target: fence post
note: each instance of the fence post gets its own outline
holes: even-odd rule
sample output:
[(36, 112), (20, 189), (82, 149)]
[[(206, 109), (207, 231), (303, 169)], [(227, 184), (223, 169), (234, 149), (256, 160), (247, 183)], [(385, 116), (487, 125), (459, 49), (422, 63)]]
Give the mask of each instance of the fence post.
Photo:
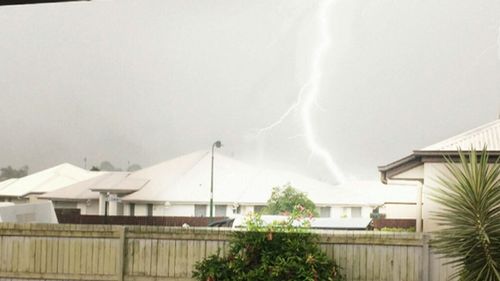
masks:
[(422, 252), (422, 266), (421, 271), (422, 275), (422, 281), (429, 281), (430, 271), (430, 251), (429, 242), (430, 238), (429, 235), (424, 233), (422, 237), (423, 241)]
[(126, 226), (122, 226), (119, 230), (118, 260), (117, 267), (117, 280), (119, 281), (123, 281), (124, 279), (125, 269), (126, 243), (125, 239), (127, 227)]

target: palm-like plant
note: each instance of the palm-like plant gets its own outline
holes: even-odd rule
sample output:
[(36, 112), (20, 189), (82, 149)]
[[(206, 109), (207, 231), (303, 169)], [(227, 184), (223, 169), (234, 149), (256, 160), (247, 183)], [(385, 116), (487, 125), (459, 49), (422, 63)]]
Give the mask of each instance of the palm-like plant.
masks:
[(441, 175), (438, 179), (440, 186), (431, 196), (433, 200), (441, 205), (441, 209), (432, 214), (442, 228), (435, 232), (435, 238), (433, 244), (439, 254), (450, 259), (450, 263), (456, 266), (457, 272), (455, 276), (464, 281), (474, 280), (481, 281), (500, 280), (500, 167), (498, 159), (495, 163), (488, 164), (489, 156), (485, 148), (479, 156), (474, 149), (468, 155), (459, 150), (460, 162), (455, 163), (448, 157), (446, 166), (448, 173)]

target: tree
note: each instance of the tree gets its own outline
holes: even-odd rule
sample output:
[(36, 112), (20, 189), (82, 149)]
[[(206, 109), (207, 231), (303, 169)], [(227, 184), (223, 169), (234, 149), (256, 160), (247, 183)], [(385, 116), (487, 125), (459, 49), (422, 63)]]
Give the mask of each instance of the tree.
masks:
[(90, 170), (91, 171), (100, 171), (100, 169), (96, 166), (92, 166)]
[(133, 164), (129, 166), (127, 170), (127, 171), (131, 172), (136, 171), (142, 169), (142, 167), (138, 164)]
[(119, 168), (114, 167), (111, 163), (112, 162), (106, 161), (102, 161), (99, 167), (99, 170), (102, 171), (121, 171), (121, 169)]
[(487, 281), (500, 281), (500, 156), (494, 164), (488, 164), (489, 155), (485, 149), (478, 155), (474, 149), (467, 155), (459, 150), (460, 162), (454, 163), (448, 157), (446, 168), (448, 173), (439, 176), (438, 181), (441, 186), (432, 195), (432, 199), (441, 205), (441, 209), (435, 212), (434, 217), (442, 228), (436, 232), (436, 238), (432, 241), (438, 252), (451, 260), (451, 262), (458, 270), (456, 274), (462, 281), (476, 280)]
[(306, 194), (298, 191), (289, 184), (287, 184), (282, 187), (274, 187), (272, 193), (271, 198), (267, 202), (267, 206), (264, 210), (265, 214), (277, 215), (288, 214), (293, 212), (297, 206), (301, 206), (315, 216), (319, 216), (318, 215), (315, 204), (308, 198)]
[(6, 166), (8, 167), (1, 168), (0, 171), (0, 181), (3, 181), (12, 178), (20, 178), (28, 175), (28, 166), (24, 166), (18, 169), (15, 169), (10, 166)]

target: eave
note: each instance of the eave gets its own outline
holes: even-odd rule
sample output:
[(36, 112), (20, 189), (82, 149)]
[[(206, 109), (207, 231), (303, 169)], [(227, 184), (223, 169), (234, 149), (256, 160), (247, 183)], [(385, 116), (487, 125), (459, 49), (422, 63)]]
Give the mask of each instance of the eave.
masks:
[[(447, 161), (447, 158), (453, 161), (459, 161), (459, 151), (455, 150), (446, 151), (442, 150), (433, 151), (427, 150), (415, 150), (412, 154), (403, 158), (383, 166), (379, 166), (378, 169), (381, 174), (381, 180), (383, 183), (387, 183), (387, 179), (389, 179), (399, 174), (407, 171), (420, 165), (424, 163), (443, 163)], [(499, 161), (500, 157), (500, 151), (496, 150), (491, 150), (493, 151), (488, 151), (489, 157), (489, 163), (494, 163)], [(461, 150), (465, 153), (470, 153), (470, 150)], [(477, 151), (478, 155), (482, 155), (481, 151)]]

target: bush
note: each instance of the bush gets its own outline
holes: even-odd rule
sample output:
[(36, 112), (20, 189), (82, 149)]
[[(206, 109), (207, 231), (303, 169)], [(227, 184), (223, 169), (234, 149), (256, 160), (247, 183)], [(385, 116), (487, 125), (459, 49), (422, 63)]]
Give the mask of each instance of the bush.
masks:
[[(321, 280), (338, 281), (345, 280), (341, 274), (339, 266), (322, 252), (318, 245), (318, 236), (307, 230), (308, 221), (297, 216), (302, 213), (304, 209), (296, 209), (287, 221), (265, 226), (259, 216), (250, 218), (247, 222), (247, 231), (241, 231), (235, 232), (230, 243), (229, 253), (224, 257), (219, 253), (211, 256), (196, 264), (192, 276), (199, 281), (246, 281), (250, 280), (261, 281), (279, 280), (302, 281), (317, 281)], [(292, 221), (302, 221), (302, 227), (292, 227)]]
[(468, 154), (459, 151), (460, 161), (456, 163), (449, 159), (446, 166), (448, 174), (442, 174), (439, 178), (440, 187), (432, 195), (434, 200), (441, 205), (440, 209), (433, 214), (441, 228), (435, 232), (435, 238), (432, 242), (438, 252), (451, 260), (450, 262), (458, 269), (456, 276), (462, 281), (476, 280), (487, 281), (500, 281), (500, 158), (496, 158), (496, 162), (489, 164), (488, 154), (485, 148), (479, 156), (474, 149)]

